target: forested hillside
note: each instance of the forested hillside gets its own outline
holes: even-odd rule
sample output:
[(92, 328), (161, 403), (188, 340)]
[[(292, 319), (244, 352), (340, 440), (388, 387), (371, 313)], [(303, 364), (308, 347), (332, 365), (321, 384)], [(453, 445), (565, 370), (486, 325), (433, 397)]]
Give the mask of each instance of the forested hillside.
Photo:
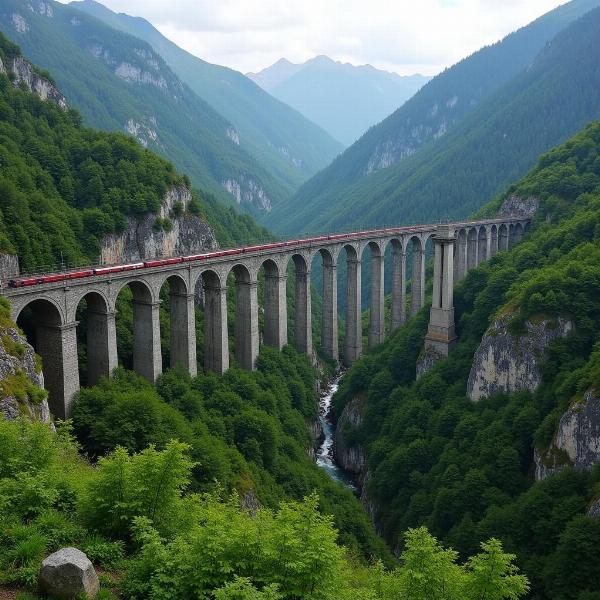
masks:
[[(419, 74), (404, 76), (377, 69), (368, 64), (358, 66), (333, 60), (326, 56), (318, 56), (300, 64), (292, 64), (283, 59), (258, 73), (248, 75), (272, 95), (296, 109), (330, 133), (333, 137), (348, 147), (372, 126), (378, 123), (393, 112), (418, 91), (430, 78)], [(287, 77), (273, 75), (277, 83), (270, 84), (270, 69), (281, 74), (286, 67), (289, 73)]]
[[(600, 588), (600, 521), (586, 514), (598, 496), (600, 469), (572, 469), (566, 452), (557, 450), (554, 460), (559, 472), (535, 482), (534, 448), (543, 456), (557, 430), (559, 420), (569, 406), (583, 406), (583, 396), (594, 398), (600, 384), (600, 122), (596, 122), (564, 145), (543, 156), (535, 169), (488, 207), (487, 212), (493, 214), (502, 200), (512, 195), (540, 200), (532, 232), (513, 251), (501, 253), (471, 272), (455, 289), (456, 320), (459, 339), (451, 354), (415, 381), (415, 371), (429, 317), (426, 308), (377, 350), (361, 359), (350, 369), (334, 402), (337, 416), (351, 402), (361, 407), (362, 423), (356, 428), (346, 426), (346, 437), (366, 450), (369, 475), (365, 493), (376, 508), (376, 521), (393, 548), (401, 542), (401, 533), (408, 527), (426, 524), (436, 536), (468, 555), (481, 540), (494, 535), (519, 556), (519, 564), (532, 582), (531, 598), (563, 600), (596, 599)], [(474, 354), (489, 326), (500, 318), (508, 329), (502, 336), (516, 336), (516, 347), (522, 347), (534, 324), (546, 323), (550, 329), (557, 327), (559, 318), (573, 324), (573, 332), (550, 343), (541, 368), (541, 383), (531, 391), (498, 393), (475, 402), (467, 397), (468, 381), (475, 366)], [(592, 431), (571, 432), (568, 444), (593, 444)], [(492, 345), (501, 333), (498, 324), (487, 336)], [(523, 354), (515, 352), (506, 357), (510, 361), (524, 361)]]
[(400, 109), (366, 134), (325, 169), (304, 185), (296, 195), (264, 219), (270, 228), (287, 233), (374, 224), (422, 222), (431, 219), (466, 215), (526, 172), (542, 152), (559, 143), (597, 116), (597, 52), (595, 43), (597, 20), (574, 26), (582, 28), (544, 48), (553, 37), (583, 14), (598, 5), (597, 0), (576, 0), (558, 8), (492, 46), (486, 47), (434, 78)]
[[(80, 114), (73, 109), (65, 110), (52, 101), (44, 101), (28, 91), (13, 87), (11, 66), (14, 58), (20, 56), (20, 50), (0, 34), (0, 58), (7, 72), (0, 75), (0, 252), (17, 253), (23, 270), (66, 264), (79, 264), (97, 259), (100, 239), (104, 234), (121, 231), (126, 224), (126, 216), (157, 212), (168, 186), (187, 182), (187, 178), (177, 173), (173, 166), (123, 134), (99, 132), (82, 126)], [(262, 237), (266, 233), (254, 224), (250, 217), (238, 215), (232, 208), (226, 208), (207, 192), (195, 192), (188, 210), (201, 216), (213, 227), (220, 242), (224, 244), (232, 244)]]
[(99, 18), (112, 27), (126, 32), (149, 43), (184, 83), (234, 125), (240, 136), (240, 144), (285, 182), (295, 188), (313, 174), (327, 165), (343, 148), (320, 128), (289, 107), (266, 93), (249, 79), (237, 71), (206, 62), (182, 49), (165, 37), (147, 21), (141, 18), (113, 12), (95, 0), (83, 0), (70, 3), (73, 7)]
[(193, 183), (231, 204), (237, 202), (250, 212), (266, 211), (294, 190), (297, 182), (290, 182), (250, 153), (233, 124), (222, 116), (181, 81), (148, 43), (112, 28), (95, 18), (52, 0), (37, 3), (32, 11), (27, 0), (6, 0), (0, 7), (0, 28), (12, 40), (19, 44), (26, 58), (51, 72), (70, 105), (80, 110), (87, 125), (106, 130), (127, 132), (147, 147), (164, 156), (189, 175)]

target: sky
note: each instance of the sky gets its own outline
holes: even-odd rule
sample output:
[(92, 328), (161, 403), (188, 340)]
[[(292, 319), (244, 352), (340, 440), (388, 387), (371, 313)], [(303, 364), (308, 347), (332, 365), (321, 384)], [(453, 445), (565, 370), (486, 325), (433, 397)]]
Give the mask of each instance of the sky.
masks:
[(320, 54), (351, 64), (368, 64), (403, 75), (417, 73), (433, 75), (482, 47), (494, 42), (564, 2), (560, 0), (101, 0), (103, 4), (115, 11), (146, 18), (166, 36), (188, 51), (208, 61), (230, 67), (242, 72), (257, 71), (284, 57), (294, 62), (301, 62)]

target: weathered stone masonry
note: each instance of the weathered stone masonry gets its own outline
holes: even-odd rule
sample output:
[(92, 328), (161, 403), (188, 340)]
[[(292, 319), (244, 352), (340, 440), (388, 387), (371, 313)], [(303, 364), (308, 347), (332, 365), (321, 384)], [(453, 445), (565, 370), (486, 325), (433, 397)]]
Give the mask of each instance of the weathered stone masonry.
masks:
[(412, 251), (411, 315), (423, 307), (425, 295), (425, 247), (431, 237), (434, 244), (434, 290), (427, 344), (446, 355), (454, 340), (453, 286), (471, 267), (520, 240), (530, 219), (522, 216), (445, 225), (432, 224), (393, 230), (383, 230), (301, 243), (290, 247), (281, 247), (197, 261), (14, 289), (3, 288), (2, 292), (11, 302), (13, 319), (17, 319), (26, 306), (31, 308), (35, 331), (35, 349), (42, 356), (45, 383), (52, 413), (59, 418), (68, 417), (73, 396), (79, 388), (76, 310), (83, 298), (87, 301), (88, 321), (88, 378), (91, 385), (102, 376), (110, 376), (117, 364), (115, 316), (118, 293), (127, 285), (132, 290), (134, 310), (133, 353), (135, 371), (154, 382), (162, 370), (159, 314), (161, 286), (169, 281), (171, 325), (171, 364), (184, 366), (192, 375), (196, 374), (196, 353), (194, 292), (199, 284), (204, 292), (204, 368), (223, 374), (229, 367), (229, 347), (227, 323), (227, 278), (232, 273), (236, 283), (235, 357), (242, 367), (253, 370), (259, 349), (257, 281), (261, 266), (265, 271), (265, 344), (281, 349), (288, 342), (286, 292), (287, 265), (293, 260), (296, 280), (295, 327), (294, 344), (297, 350), (312, 355), (313, 350), (310, 293), (310, 273), (313, 260), (318, 255), (323, 263), (322, 349), (334, 360), (339, 360), (337, 314), (337, 263), (342, 250), (346, 251), (347, 266), (344, 363), (350, 366), (362, 353), (361, 305), (361, 262), (365, 248), (370, 247), (371, 262), (369, 348), (381, 344), (385, 335), (384, 302), (384, 255), (389, 244), (392, 249), (392, 331), (404, 324), (407, 312), (406, 277), (407, 251)]

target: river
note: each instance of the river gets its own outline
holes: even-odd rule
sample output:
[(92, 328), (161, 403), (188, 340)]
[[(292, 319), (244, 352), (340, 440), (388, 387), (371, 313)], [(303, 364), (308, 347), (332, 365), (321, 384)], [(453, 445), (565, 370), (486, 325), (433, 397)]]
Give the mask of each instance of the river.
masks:
[(357, 489), (350, 475), (338, 466), (334, 460), (333, 454), (334, 434), (334, 427), (330, 418), (331, 404), (332, 398), (339, 386), (343, 373), (341, 373), (331, 382), (328, 388), (323, 391), (319, 403), (319, 420), (321, 424), (324, 436), (323, 441), (316, 454), (316, 463), (320, 467), (334, 480), (341, 483), (353, 491)]

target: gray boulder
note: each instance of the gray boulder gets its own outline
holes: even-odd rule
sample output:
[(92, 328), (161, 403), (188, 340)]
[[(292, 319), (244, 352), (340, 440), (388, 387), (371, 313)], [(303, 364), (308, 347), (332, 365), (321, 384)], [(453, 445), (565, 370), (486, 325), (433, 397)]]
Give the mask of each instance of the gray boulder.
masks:
[(47, 557), (43, 562), (38, 578), (38, 583), (40, 591), (54, 598), (71, 599), (80, 594), (85, 594), (89, 598), (95, 597), (99, 590), (99, 580), (91, 562), (83, 552), (73, 547), (68, 547), (61, 549)]

